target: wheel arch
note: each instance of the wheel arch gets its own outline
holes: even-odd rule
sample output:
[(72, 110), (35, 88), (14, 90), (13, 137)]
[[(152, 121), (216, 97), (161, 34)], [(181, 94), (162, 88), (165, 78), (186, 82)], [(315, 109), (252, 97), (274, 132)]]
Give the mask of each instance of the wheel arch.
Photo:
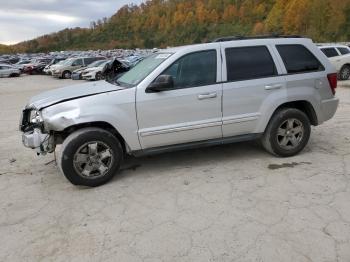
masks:
[(306, 114), (310, 121), (311, 125), (316, 126), (319, 124), (317, 115), (315, 110), (313, 106), (309, 101), (305, 100), (299, 100), (295, 101), (292, 101), (284, 103), (278, 106), (273, 113), (271, 117), (279, 110), (283, 108), (293, 108), (298, 109)]
[(97, 121), (95, 122), (91, 122), (75, 124), (65, 128), (64, 130), (59, 132), (55, 132), (56, 141), (61, 144), (69, 135), (78, 130), (85, 128), (91, 127), (100, 128), (106, 130), (110, 132), (116, 137), (118, 138), (122, 146), (124, 153), (128, 152), (129, 151), (129, 147), (126, 142), (126, 141), (120, 133), (114, 126), (107, 122), (101, 121)]

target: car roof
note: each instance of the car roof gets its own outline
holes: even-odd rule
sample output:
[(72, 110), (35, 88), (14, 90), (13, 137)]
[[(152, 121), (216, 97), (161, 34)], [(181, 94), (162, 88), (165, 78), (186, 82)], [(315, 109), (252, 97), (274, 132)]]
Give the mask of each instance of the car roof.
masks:
[(220, 44), (228, 43), (234, 45), (241, 46), (248, 45), (246, 46), (258, 45), (277, 44), (275, 43), (282, 44), (299, 44), (303, 42), (312, 42), (312, 40), (308, 38), (298, 37), (267, 37), (265, 38), (259, 38), (233, 39), (233, 40), (229, 37), (227, 41), (222, 41), (221, 39), (217, 40), (214, 42), (198, 44), (189, 45), (174, 47), (172, 47), (160, 50), (158, 53), (176, 53), (183, 50), (191, 48), (192, 49), (203, 49), (204, 46), (217, 46)]
[(318, 46), (320, 49), (329, 48), (345, 48), (349, 49), (349, 47), (345, 45), (320, 45)]

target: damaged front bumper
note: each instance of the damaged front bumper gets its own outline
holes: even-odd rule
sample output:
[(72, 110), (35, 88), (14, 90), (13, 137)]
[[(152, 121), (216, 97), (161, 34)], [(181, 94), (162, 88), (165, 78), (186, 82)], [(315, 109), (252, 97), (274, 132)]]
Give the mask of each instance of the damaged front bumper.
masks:
[(28, 148), (33, 149), (39, 154), (45, 155), (46, 153), (50, 153), (54, 151), (55, 147), (54, 136), (49, 134), (42, 133), (40, 129), (36, 128), (34, 129), (26, 132), (22, 134), (22, 142), (24, 146)]
[(35, 109), (28, 108), (23, 111), (22, 116), (20, 122), (20, 130), (23, 132), (22, 137), (22, 142), (25, 147), (36, 150), (37, 154), (45, 155), (47, 153), (52, 153), (55, 149), (55, 142), (54, 137), (52, 134), (44, 132), (43, 131), (42, 123), (38, 121), (30, 122), (33, 121), (32, 112), (36, 112)]

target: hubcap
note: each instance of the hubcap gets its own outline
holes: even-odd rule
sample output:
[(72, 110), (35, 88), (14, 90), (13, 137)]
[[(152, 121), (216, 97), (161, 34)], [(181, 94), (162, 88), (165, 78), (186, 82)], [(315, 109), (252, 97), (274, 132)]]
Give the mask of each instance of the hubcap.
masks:
[(99, 141), (90, 142), (86, 143), (79, 148), (76, 152), (74, 156), (73, 163), (75, 170), (78, 174), (84, 178), (95, 179), (104, 176), (111, 168), (113, 164), (114, 160), (111, 148), (103, 142)]
[(295, 119), (288, 119), (282, 123), (278, 129), (277, 136), (277, 141), (280, 147), (287, 150), (291, 150), (296, 148), (301, 142), (304, 136), (304, 129), (303, 125), (299, 120)]

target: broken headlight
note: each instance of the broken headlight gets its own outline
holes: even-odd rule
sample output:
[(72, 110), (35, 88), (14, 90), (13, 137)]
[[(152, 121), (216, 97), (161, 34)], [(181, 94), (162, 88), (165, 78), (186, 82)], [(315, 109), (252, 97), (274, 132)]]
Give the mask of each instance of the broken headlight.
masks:
[(43, 121), (43, 119), (40, 111), (34, 110), (33, 109), (30, 113), (30, 123), (35, 124), (41, 124)]

